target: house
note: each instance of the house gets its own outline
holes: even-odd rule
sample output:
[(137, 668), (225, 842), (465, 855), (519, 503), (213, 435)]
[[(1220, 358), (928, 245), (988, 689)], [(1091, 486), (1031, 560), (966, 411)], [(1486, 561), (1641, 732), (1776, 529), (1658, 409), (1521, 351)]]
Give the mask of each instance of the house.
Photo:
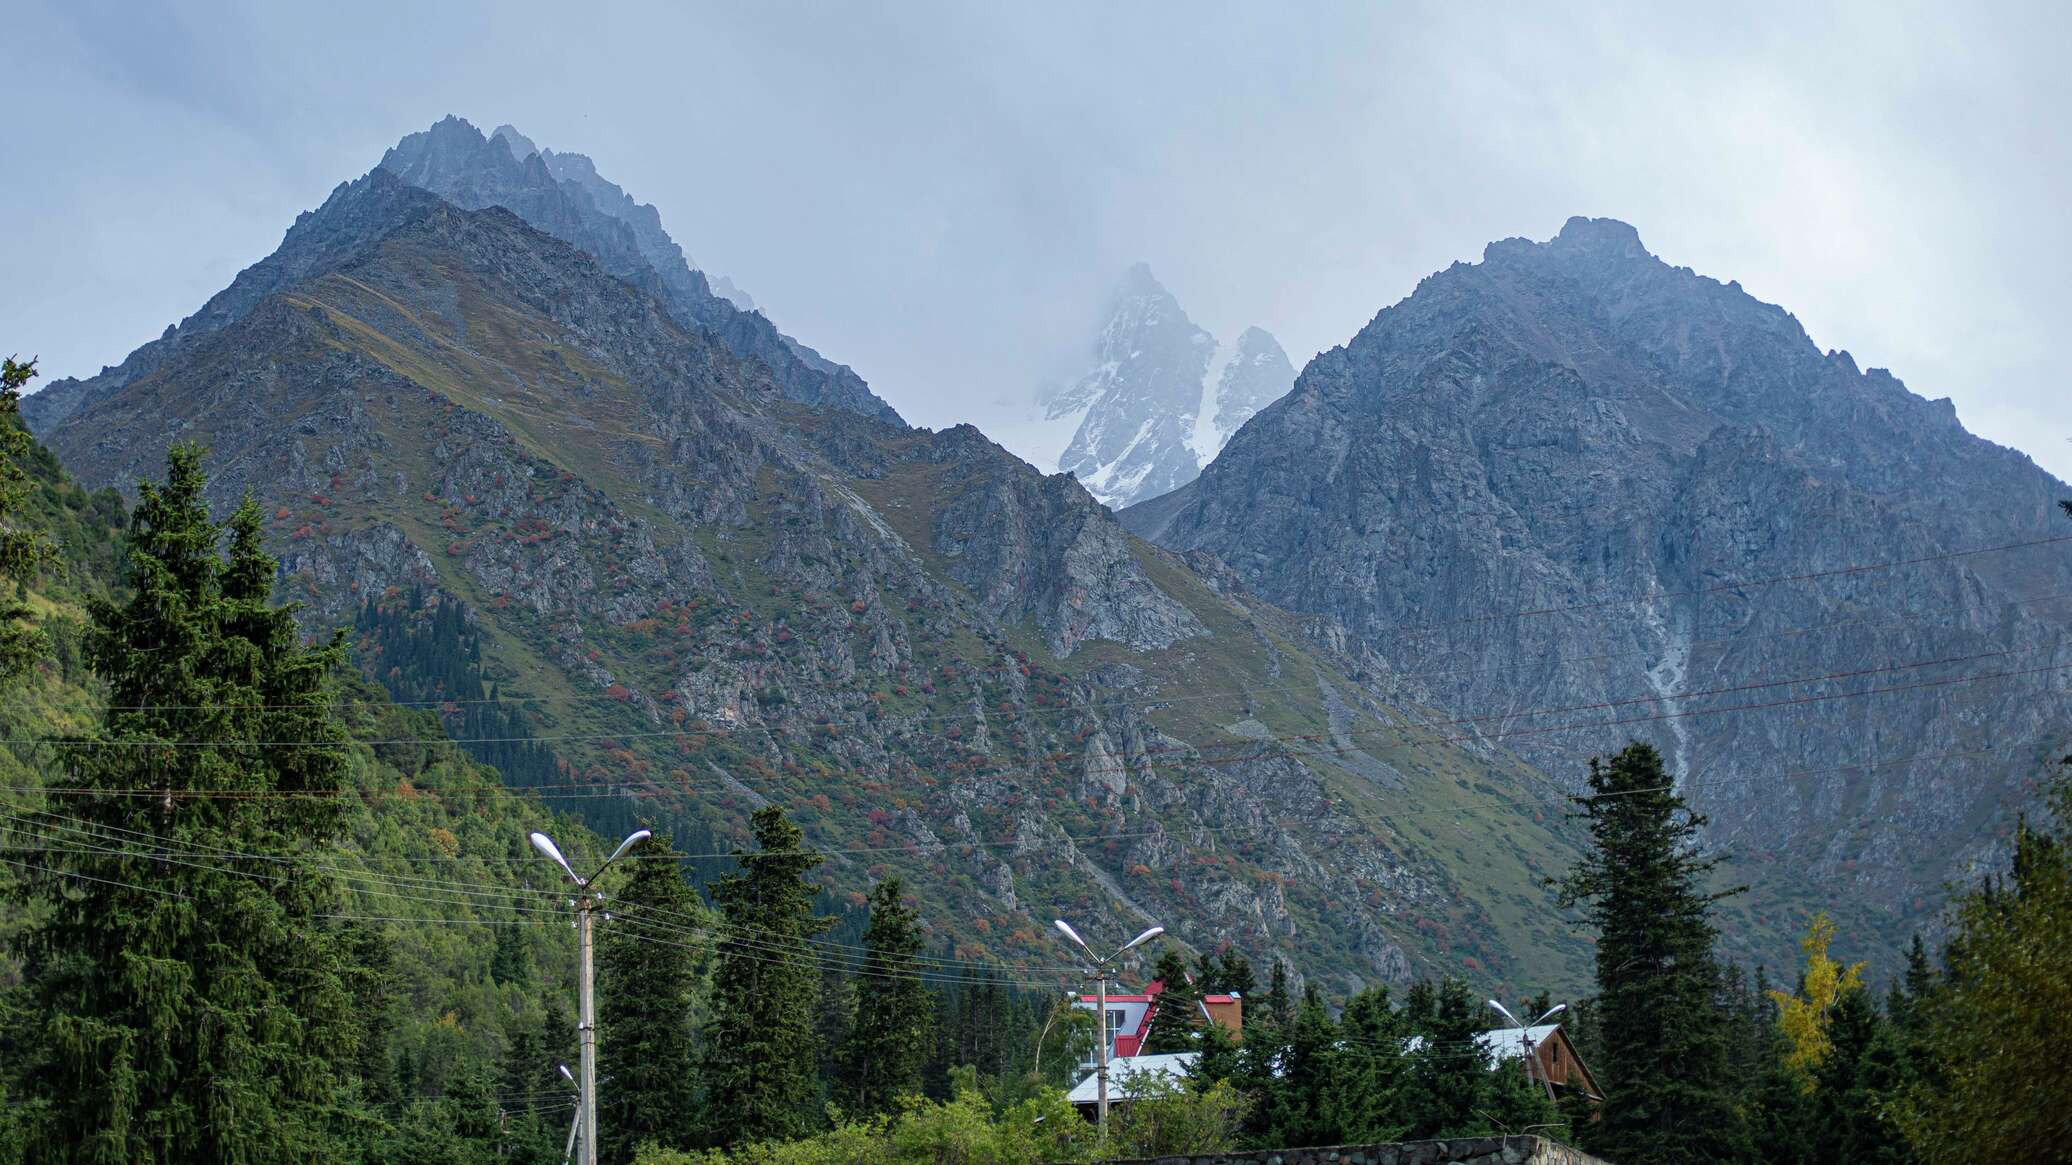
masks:
[[(1149, 1034), (1157, 997), (1163, 990), (1163, 981), (1153, 981), (1142, 994), (1108, 994), (1106, 1031), (1110, 1059), (1136, 1057)], [(1242, 1037), (1242, 998), (1236, 993), (1204, 995), (1200, 1003), (1203, 1020), (1221, 1025), (1235, 1041)], [(1081, 994), (1075, 1005), (1090, 1012), (1098, 1008), (1099, 1000), (1095, 994)], [(1080, 1066), (1091, 1067), (1097, 1060), (1090, 1051)]]
[[(1511, 1027), (1488, 1030), (1478, 1034), (1476, 1039), (1492, 1067), (1511, 1060), (1520, 1060), (1530, 1080), (1550, 1082), (1556, 1089), (1578, 1091), (1592, 1103), (1601, 1102), (1604, 1094), (1560, 1024), (1544, 1024), (1522, 1029)], [(1423, 1037), (1413, 1037), (1405, 1043), (1406, 1052), (1414, 1052), (1423, 1046)]]
[[(1175, 1086), (1183, 1084), (1197, 1057), (1197, 1052), (1131, 1056), (1110, 1060), (1108, 1096), (1111, 1104), (1129, 1103), (1148, 1091), (1152, 1081), (1162, 1078)], [(1091, 1109), (1098, 1103), (1098, 1076), (1089, 1074), (1066, 1094), (1069, 1101), (1091, 1115)]]

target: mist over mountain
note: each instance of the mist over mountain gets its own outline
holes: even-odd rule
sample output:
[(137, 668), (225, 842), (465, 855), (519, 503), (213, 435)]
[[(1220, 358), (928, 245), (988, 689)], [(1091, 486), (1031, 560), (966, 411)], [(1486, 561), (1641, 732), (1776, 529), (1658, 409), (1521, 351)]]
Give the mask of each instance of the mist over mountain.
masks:
[(1924, 400), (1882, 369), (1861, 370), (1847, 352), (1819, 352), (1787, 311), (1649, 254), (1629, 225), (1576, 217), (1553, 240), (1493, 242), (1479, 264), (1454, 264), (1303, 370), (1292, 393), (1253, 417), (1192, 484), (1123, 512), (1128, 527), (1172, 549), (1210, 552), (1272, 602), (1337, 619), (1388, 663), (1402, 695), (1448, 709), (1450, 731), (1506, 745), (1573, 785), (1589, 759), (1635, 737), (1657, 743), (1755, 894), (1744, 908), (1772, 920), (1847, 885), (1863, 940), (1929, 923), (1937, 887), (1997, 853), (2072, 703), (2072, 567), (2055, 502), (2069, 491), (2022, 454), (1970, 436), (1947, 401)]
[(1045, 421), (1056, 435), (1070, 434), (1056, 462), (1103, 502), (1117, 508), (1164, 494), (1190, 481), (1247, 418), (1287, 391), (1295, 376), (1291, 364), (1271, 334), (1256, 326), (1248, 329), (1227, 346), (1196, 325), (1145, 264), (1131, 266), (1109, 301), (1104, 322), (1090, 352), (1090, 367), (1071, 382), (1046, 385), (1037, 396)]

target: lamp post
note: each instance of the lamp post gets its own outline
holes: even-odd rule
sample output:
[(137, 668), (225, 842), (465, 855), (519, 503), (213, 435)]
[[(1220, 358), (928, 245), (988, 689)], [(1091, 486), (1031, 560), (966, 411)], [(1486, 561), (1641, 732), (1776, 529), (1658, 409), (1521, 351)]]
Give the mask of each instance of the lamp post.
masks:
[(596, 880), (634, 845), (652, 835), (650, 830), (641, 829), (628, 836), (588, 879), (578, 876), (553, 841), (540, 831), (529, 834), (532, 845), (563, 870), (580, 891), (575, 902), (580, 955), (579, 966), (579, 1102), (576, 1120), (582, 1149), (579, 1165), (598, 1165), (598, 1128), (596, 1114), (596, 1023), (593, 972), (593, 915), (603, 897), (591, 890)]
[(1099, 1137), (1105, 1142), (1109, 1106), (1107, 1086), (1108, 1080), (1108, 1051), (1110, 1034), (1108, 1026), (1106, 985), (1110, 968), (1123, 954), (1164, 933), (1163, 926), (1153, 926), (1105, 958), (1098, 957), (1075, 930), (1064, 919), (1055, 920), (1055, 927), (1085, 954), (1092, 964), (1087, 976), (1097, 982), (1097, 1015), (1099, 1026), (1096, 1075), (1097, 1087), (1097, 1124)]
[[(575, 1111), (564, 1149), (563, 1165), (570, 1165), (578, 1133), (582, 1125), (582, 1109), (580, 1088), (575, 1095)], [(575, 1078), (566, 1064), (556, 1064), (560, 1074), (574, 1086)]]
[(1520, 1030), (1521, 1043), (1524, 1051), (1527, 1076), (1529, 1081), (1537, 1077), (1544, 1087), (1550, 1102), (1555, 1100), (1551, 1078), (1535, 1071), (1536, 1053), (1530, 1034), (1530, 1028), (1544, 1023), (1549, 1019), (1567, 1009), (1568, 1004), (1558, 1004), (1548, 1010), (1530, 1025), (1524, 1024), (1508, 1009), (1492, 998), (1486, 1002)]

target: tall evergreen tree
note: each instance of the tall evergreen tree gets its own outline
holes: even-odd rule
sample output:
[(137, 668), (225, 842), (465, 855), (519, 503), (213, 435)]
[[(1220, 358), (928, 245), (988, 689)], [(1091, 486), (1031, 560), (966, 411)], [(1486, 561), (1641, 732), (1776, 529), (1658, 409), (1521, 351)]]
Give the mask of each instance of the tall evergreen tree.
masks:
[(225, 530), (209, 519), (199, 449), (174, 447), (165, 485), (141, 484), (129, 538), (125, 602), (95, 601), (87, 657), (107, 688), (108, 706), (93, 734), (67, 747), (52, 792), (80, 846), (50, 873), (26, 881), (42, 912), (20, 943), (41, 1025), (42, 1059), (26, 1077), (45, 1107), (30, 1155), (48, 1162), (247, 1162), (332, 1160), (339, 1078), (355, 1057), (346, 945), (336, 923), (339, 895), (310, 861), (312, 848), (337, 832), (345, 755), (328, 685), (342, 646), (304, 647), (288, 609), (270, 605), (276, 564), (261, 548), (259, 511), (248, 497), (229, 524), (228, 555), (218, 558)]
[(2058, 775), (2049, 792), (2049, 817), (2043, 825), (2024, 820), (2018, 827), (2011, 871), (2006, 880), (1992, 879), (1957, 903), (1943, 984), (1930, 994), (1922, 1022), (1936, 1071), (1910, 1084), (1899, 1116), (1911, 1144), (1926, 1161), (2036, 1160), (2061, 1145), (2066, 1134), (2064, 1052), (2072, 1041), (2072, 865), (2072, 774)]
[(711, 1009), (699, 1072), (708, 1138), (722, 1144), (797, 1137), (816, 1122), (811, 1107), (818, 1094), (815, 1029), (819, 978), (812, 938), (830, 924), (812, 912), (819, 886), (804, 880), (824, 859), (803, 846), (803, 835), (776, 806), (755, 811), (751, 828), (759, 850), (735, 853), (742, 871), (719, 878), (710, 891), (722, 917)]
[(1406, 1125), (1402, 1115), (1406, 1081), (1405, 1034), (1402, 1018), (1392, 1007), (1387, 986), (1378, 986), (1361, 991), (1348, 1000), (1339, 1020), (1341, 1049), (1330, 1086), (1333, 1121), (1346, 1143), (1376, 1143), (1396, 1140), (1404, 1134)]
[(1153, 978), (1161, 984), (1154, 1003), (1150, 1030), (1141, 1051), (1145, 1054), (1165, 1054), (1195, 1051), (1202, 1021), (1200, 992), (1189, 974), (1185, 957), (1176, 947), (1168, 946), (1160, 954), (1154, 965)]
[(1488, 1025), (1481, 1022), (1474, 1001), (1464, 981), (1449, 976), (1436, 983), (1430, 1022), (1417, 1049), (1410, 1057), (1412, 1080), (1408, 1135), (1420, 1139), (1469, 1134), (1481, 1131), (1486, 1124), (1477, 1111), (1483, 1100), (1483, 1084), (1489, 1070), (1488, 1058), (1477, 1038)]
[[(10, 356), (0, 361), (0, 579), (20, 586), (34, 582), (38, 573), (55, 557), (48, 538), (22, 523), (22, 509), (30, 488), (28, 461), (34, 442), (19, 415), (20, 392), (37, 373), (34, 359), (23, 363)], [(26, 672), (45, 649), (45, 637), (28, 622), (30, 611), (24, 603), (11, 599), (0, 603), (0, 681), (17, 677)]]
[(846, 1113), (859, 1116), (889, 1115), (902, 1097), (919, 1095), (934, 1016), (934, 1004), (920, 974), (918, 958), (922, 945), (917, 910), (903, 902), (904, 884), (896, 877), (881, 881), (870, 893), (869, 920), (864, 934), (865, 960), (856, 982), (855, 1021), (837, 1058), (838, 1103)]
[(1711, 909), (1718, 896), (1704, 885), (1715, 864), (1698, 850), (1703, 819), (1687, 810), (1654, 748), (1636, 741), (1608, 762), (1591, 761), (1588, 794), (1576, 799), (1593, 847), (1560, 886), (1564, 905), (1585, 907), (1585, 919), (1598, 935), (1595, 955), (1602, 1051), (1600, 1075), (1607, 1093), (1601, 1119), (1582, 1131), (1587, 1148), (1624, 1165), (1731, 1160), (1746, 1149), (1742, 1120), (1731, 1099), (1725, 1031), (1714, 1005), (1718, 980)]
[(1286, 1033), (1279, 1059), (1279, 1074), (1273, 1089), (1272, 1127), (1269, 1142), (1281, 1146), (1305, 1146), (1338, 1142), (1330, 1089), (1337, 1070), (1338, 1029), (1313, 986), (1308, 986), (1290, 1024), (1284, 1029)]
[(1904, 1056), (1898, 1039), (1887, 1019), (1879, 1014), (1869, 992), (1859, 986), (1848, 988), (1836, 1001), (1829, 1015), (1826, 1052), (1813, 1072), (1811, 1143), (1813, 1160), (1849, 1162), (1853, 1165), (1900, 1165), (1913, 1159), (1889, 1108), (1904, 1080)]
[(599, 1052), (611, 1065), (612, 1087), (600, 1092), (600, 1154), (611, 1162), (629, 1162), (640, 1143), (653, 1142), (667, 1148), (691, 1148), (697, 1121), (695, 1081), (697, 1060), (692, 1007), (700, 982), (704, 951), (682, 940), (656, 941), (655, 927), (685, 930), (685, 920), (703, 914), (703, 905), (683, 874), (680, 856), (666, 835), (655, 833), (628, 852), (630, 874), (614, 905), (615, 920), (605, 923), (597, 957)]
[[(1258, 1020), (1279, 1031), (1285, 1033), (1292, 1024), (1294, 1017), (1294, 1000), (1290, 990), (1287, 965), (1277, 958), (1271, 969), (1268, 990), (1262, 1000), (1257, 1016)], [(1252, 1020), (1252, 1013), (1248, 1010), (1247, 1021)]]

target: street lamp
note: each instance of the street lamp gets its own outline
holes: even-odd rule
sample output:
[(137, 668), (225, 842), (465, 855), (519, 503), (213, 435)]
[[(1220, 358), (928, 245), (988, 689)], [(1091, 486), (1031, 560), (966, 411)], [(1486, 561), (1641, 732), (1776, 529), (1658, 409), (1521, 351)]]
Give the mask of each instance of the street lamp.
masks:
[(596, 1115), (596, 1025), (593, 972), (593, 914), (603, 898), (591, 890), (598, 877), (633, 846), (653, 835), (645, 828), (629, 835), (588, 879), (578, 876), (554, 842), (542, 832), (529, 833), (531, 844), (564, 871), (580, 891), (575, 903), (579, 936), (579, 1019), (578, 1026), (580, 1057), (579, 1101), (576, 1122), (582, 1145), (581, 1165), (598, 1165), (598, 1129)]
[(1498, 1001), (1490, 999), (1488, 1003), (1520, 1030), (1520, 1036), (1525, 1056), (1526, 1071), (1529, 1081), (1537, 1077), (1543, 1083), (1548, 1099), (1553, 1102), (1554, 1096), (1551, 1078), (1535, 1071), (1536, 1056), (1529, 1029), (1544, 1023), (1551, 1018), (1567, 1009), (1567, 1004), (1557, 1004), (1543, 1014), (1530, 1025), (1522, 1024), (1513, 1013)]
[[(578, 1133), (582, 1124), (581, 1092), (579, 1086), (575, 1098), (575, 1112), (564, 1150), (563, 1165), (570, 1165)], [(574, 1086), (576, 1079), (565, 1063), (557, 1063), (558, 1072)]]
[(1093, 964), (1087, 975), (1097, 983), (1097, 1011), (1100, 1034), (1097, 1043), (1097, 1123), (1100, 1137), (1105, 1141), (1109, 1104), (1107, 1087), (1110, 1032), (1108, 1025), (1106, 985), (1110, 966), (1129, 951), (1164, 933), (1163, 926), (1155, 926), (1145, 931), (1106, 958), (1099, 957), (1067, 922), (1058, 918), (1054, 926), (1083, 952)]

